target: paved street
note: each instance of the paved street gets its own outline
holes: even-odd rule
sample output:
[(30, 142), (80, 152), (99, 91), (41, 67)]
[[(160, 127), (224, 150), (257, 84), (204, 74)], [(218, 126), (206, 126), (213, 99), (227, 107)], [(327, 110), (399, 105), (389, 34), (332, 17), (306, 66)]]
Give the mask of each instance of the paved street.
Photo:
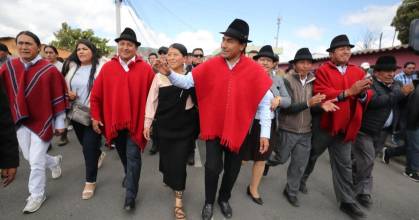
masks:
[[(24, 216), (21, 211), (28, 195), (27, 188), (27, 182), (29, 174), (28, 163), (22, 159), (15, 182), (9, 187), (0, 189), (0, 218), (5, 220), (20, 219), (42, 220), (53, 219), (149, 219), (167, 220), (173, 219), (173, 194), (169, 188), (163, 185), (161, 176), (158, 170), (158, 155), (150, 156), (147, 149), (143, 156), (143, 164), (140, 182), (140, 190), (137, 202), (137, 209), (132, 213), (127, 213), (122, 209), (124, 198), (124, 191), (121, 185), (123, 174), (121, 165), (116, 151), (108, 151), (103, 166), (99, 171), (96, 195), (90, 200), (81, 200), (81, 193), (84, 183), (84, 162), (81, 147), (75, 139), (73, 131), (71, 134), (71, 143), (63, 147), (54, 147), (50, 154), (63, 154), (63, 175), (60, 179), (52, 180), (48, 171), (47, 193), (48, 197), (41, 209), (36, 213)], [(338, 208), (333, 190), (331, 179), (331, 172), (327, 155), (325, 155), (319, 159), (316, 169), (308, 183), (309, 195), (299, 195), (301, 207), (295, 208), (288, 204), (282, 194), (285, 183), (287, 166), (280, 166), (270, 170), (269, 176), (263, 178), (261, 189), (261, 194), (265, 202), (264, 206), (258, 206), (249, 199), (245, 193), (250, 178), (251, 164), (244, 164), (232, 194), (233, 219), (248, 220), (259, 219), (274, 220), (303, 220), (307, 219), (336, 220), (349, 219)], [(387, 166), (377, 161), (374, 172), (375, 183), (374, 190), (374, 205), (371, 209), (366, 211), (368, 219), (393, 220), (410, 220), (419, 219), (419, 184), (411, 181), (402, 175), (403, 167), (393, 162)], [(200, 214), (204, 198), (204, 170), (199, 161), (195, 167), (188, 167), (187, 189), (185, 193), (184, 203), (188, 219), (200, 219)], [(200, 153), (198, 159), (205, 158), (204, 144), (200, 143), (198, 149)], [(223, 218), (217, 205), (214, 218), (218, 220)]]

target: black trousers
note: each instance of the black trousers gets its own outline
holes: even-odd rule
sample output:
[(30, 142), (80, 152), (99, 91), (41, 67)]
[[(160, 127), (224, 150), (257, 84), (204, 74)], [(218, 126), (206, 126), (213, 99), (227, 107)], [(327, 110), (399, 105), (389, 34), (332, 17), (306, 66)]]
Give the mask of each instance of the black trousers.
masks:
[(136, 198), (138, 192), (140, 175), (142, 163), (141, 158), (141, 153), (139, 147), (131, 139), (128, 130), (123, 130), (118, 132), (118, 136), (113, 140), (116, 146), (117, 151), (122, 163), (126, 177), (126, 186), (125, 184), (126, 192), (126, 198), (132, 199)]
[[(212, 140), (206, 141), (206, 151), (205, 174), (205, 202), (208, 203), (213, 204), (215, 200), (216, 193), (218, 186), (218, 181), (220, 173), (224, 169), (218, 200), (221, 201), (228, 201), (231, 196), (231, 192), (240, 171), (241, 167), (241, 159), (240, 154), (229, 151), (226, 147), (221, 145), (219, 139)], [(224, 155), (224, 162), (223, 159), (223, 153)]]
[(96, 133), (91, 126), (86, 126), (72, 120), (72, 124), (78, 140), (81, 145), (82, 145), (85, 162), (86, 177), (86, 181), (91, 183), (96, 182), (97, 177), (98, 165), (98, 161), (101, 154), (101, 149), (100, 151), (101, 143), (101, 135)]

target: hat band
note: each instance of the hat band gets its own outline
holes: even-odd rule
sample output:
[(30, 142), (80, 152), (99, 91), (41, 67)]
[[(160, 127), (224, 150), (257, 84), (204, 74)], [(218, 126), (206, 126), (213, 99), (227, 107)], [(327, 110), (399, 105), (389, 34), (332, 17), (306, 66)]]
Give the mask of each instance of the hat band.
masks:
[(224, 34), (236, 38), (239, 40), (243, 40), (247, 41), (247, 36), (244, 35), (244, 34), (237, 30), (232, 28), (228, 28), (225, 32), (221, 32)]

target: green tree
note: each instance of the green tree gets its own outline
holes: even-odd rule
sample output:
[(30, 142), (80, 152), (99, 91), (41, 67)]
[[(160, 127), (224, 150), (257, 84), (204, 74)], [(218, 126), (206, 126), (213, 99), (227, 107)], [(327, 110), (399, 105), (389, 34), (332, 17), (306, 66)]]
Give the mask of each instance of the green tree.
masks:
[(403, 0), (402, 4), (401, 4), (397, 10), (396, 16), (393, 19), (391, 25), (399, 32), (398, 34), (398, 38), (403, 44), (407, 44), (409, 40), (409, 29), (411, 21), (417, 18), (419, 18), (419, 1), (417, 0)]
[(73, 50), (78, 40), (83, 39), (87, 39), (91, 41), (97, 48), (100, 55), (103, 56), (109, 55), (112, 51), (111, 47), (107, 46), (107, 43), (109, 40), (95, 36), (93, 30), (89, 29), (85, 30), (81, 30), (80, 28), (72, 28), (65, 22), (61, 24), (61, 29), (53, 34), (57, 40), (54, 40), (50, 43), (55, 47), (69, 50)]

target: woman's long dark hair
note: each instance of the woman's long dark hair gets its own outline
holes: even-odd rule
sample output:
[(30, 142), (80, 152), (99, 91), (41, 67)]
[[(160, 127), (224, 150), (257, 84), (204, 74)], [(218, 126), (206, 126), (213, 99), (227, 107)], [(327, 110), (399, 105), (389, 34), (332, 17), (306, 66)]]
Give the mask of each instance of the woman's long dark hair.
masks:
[(93, 43), (86, 39), (82, 39), (78, 41), (73, 52), (72, 53), (69, 58), (77, 64), (77, 68), (79, 68), (81, 66), (81, 62), (78, 57), (77, 54), (77, 49), (80, 44), (82, 44), (86, 46), (91, 50), (92, 54), (92, 60), (91, 64), (92, 66), (90, 72), (88, 84), (88, 91), (91, 91), (93, 85), (94, 77), (97, 67), (98, 66), (100, 57), (98, 51), (96, 47)]

